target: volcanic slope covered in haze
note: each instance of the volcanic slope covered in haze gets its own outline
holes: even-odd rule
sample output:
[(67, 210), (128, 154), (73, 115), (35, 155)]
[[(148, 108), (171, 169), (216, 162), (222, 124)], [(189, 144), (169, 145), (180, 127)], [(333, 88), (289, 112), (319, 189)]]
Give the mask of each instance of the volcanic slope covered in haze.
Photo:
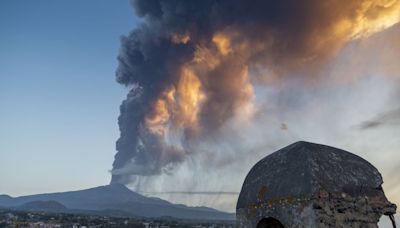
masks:
[(171, 217), (183, 219), (223, 220), (234, 220), (234, 215), (216, 210), (211, 208), (201, 207), (190, 207), (183, 205), (173, 204), (167, 201), (158, 198), (148, 197), (144, 196), (132, 191), (123, 185), (117, 184), (102, 186), (83, 190), (57, 193), (53, 193), (33, 195), (17, 197), (12, 197), (5, 195), (0, 195), (0, 206), (19, 209), (24, 209), (20, 206), (31, 202), (48, 201), (58, 202), (66, 207), (66, 212), (75, 212), (90, 211), (90, 213), (107, 214), (107, 211), (114, 215), (118, 213), (125, 216), (152, 217), (154, 218), (161, 217)]

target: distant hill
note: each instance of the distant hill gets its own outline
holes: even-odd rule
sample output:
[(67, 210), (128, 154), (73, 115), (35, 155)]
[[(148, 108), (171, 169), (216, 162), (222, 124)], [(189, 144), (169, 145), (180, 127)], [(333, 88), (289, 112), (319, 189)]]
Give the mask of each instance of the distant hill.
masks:
[[(39, 210), (34, 208), (47, 209), (44, 211), (53, 211), (51, 205), (61, 210), (62, 206), (69, 211), (84, 211), (97, 212), (103, 215), (108, 212), (112, 214), (116, 213), (125, 215), (141, 217), (150, 217), (154, 218), (161, 217), (171, 217), (183, 219), (214, 220), (235, 220), (234, 214), (222, 212), (211, 208), (203, 207), (190, 207), (183, 205), (173, 204), (167, 201), (157, 198), (144, 196), (132, 191), (123, 185), (116, 184), (103, 186), (77, 191), (33, 195), (17, 197), (14, 198), (6, 195), (0, 195), (0, 206), (23, 209), (24, 205), (32, 210)], [(58, 208), (55, 203), (59, 204)]]
[(0, 195), (0, 205), (5, 204), (3, 205), (7, 205), (10, 204), (13, 200), (13, 198), (11, 196), (3, 194), (4, 195)]
[(34, 201), (26, 203), (16, 207), (15, 209), (27, 211), (44, 211), (61, 212), (65, 211), (68, 209), (64, 205), (56, 201)]

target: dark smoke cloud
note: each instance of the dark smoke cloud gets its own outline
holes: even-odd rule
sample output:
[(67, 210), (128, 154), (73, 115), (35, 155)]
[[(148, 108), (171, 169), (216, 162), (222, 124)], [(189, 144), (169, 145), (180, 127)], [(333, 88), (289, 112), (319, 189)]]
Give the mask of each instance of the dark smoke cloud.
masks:
[[(251, 118), (251, 105), (254, 97), (252, 79), (248, 73), (261, 66), (277, 78), (284, 78), (290, 75), (306, 76), (310, 80), (316, 78), (326, 62), (348, 41), (375, 31), (379, 26), (379, 19), (384, 15), (392, 16), (400, 8), (398, 2), (377, 2), (370, 0), (328, 0), (324, 1), (316, 0), (285, 0), (281, 1), (263, 0), (246, 1), (242, 0), (207, 0), (197, 1), (175, 0), (136, 0), (132, 2), (138, 16), (143, 18), (143, 23), (122, 40), (117, 73), (117, 82), (133, 88), (121, 105), (121, 114), (118, 121), (121, 135), (117, 142), (117, 151), (112, 172), (112, 182), (127, 183), (134, 175), (152, 175), (170, 171), (177, 164), (196, 151), (195, 146), (198, 141), (217, 137), (226, 123), (235, 118), (240, 119)], [(261, 75), (267, 78), (271, 75)]]
[(400, 108), (393, 110), (381, 114), (375, 118), (371, 120), (366, 121), (361, 124), (360, 127), (361, 130), (367, 130), (374, 129), (379, 127), (388, 126), (393, 126), (400, 125)]

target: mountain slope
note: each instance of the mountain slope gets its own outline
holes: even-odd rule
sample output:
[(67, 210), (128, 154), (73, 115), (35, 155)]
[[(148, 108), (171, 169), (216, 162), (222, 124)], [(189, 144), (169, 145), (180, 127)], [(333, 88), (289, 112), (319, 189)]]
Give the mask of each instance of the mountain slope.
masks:
[(33, 201), (21, 205), (15, 208), (19, 210), (30, 211), (43, 211), (62, 212), (67, 210), (67, 208), (65, 206), (56, 201)]
[(54, 201), (59, 203), (70, 209), (78, 210), (103, 211), (112, 210), (124, 212), (132, 216), (149, 217), (162, 217), (166, 216), (184, 219), (196, 219), (219, 220), (233, 220), (235, 215), (218, 211), (214, 209), (201, 207), (189, 207), (182, 205), (177, 205), (161, 199), (157, 198), (146, 197), (135, 192), (122, 185), (116, 184), (103, 186), (77, 191), (33, 195), (17, 197), (13, 198), (8, 196), (0, 195), (0, 206), (11, 207), (17, 207), (23, 204), (35, 201)]

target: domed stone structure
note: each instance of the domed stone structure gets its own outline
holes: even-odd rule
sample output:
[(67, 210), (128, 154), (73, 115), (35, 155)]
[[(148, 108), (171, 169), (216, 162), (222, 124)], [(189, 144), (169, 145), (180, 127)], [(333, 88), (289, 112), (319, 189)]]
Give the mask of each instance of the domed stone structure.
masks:
[(305, 142), (297, 142), (267, 156), (256, 164), (249, 172), (242, 187), (237, 204), (237, 227), (376, 227), (380, 217), (384, 214), (392, 217), (396, 210), (396, 206), (388, 201), (381, 186), (383, 182), (380, 174), (376, 168), (367, 161), (356, 155), (333, 147)]

